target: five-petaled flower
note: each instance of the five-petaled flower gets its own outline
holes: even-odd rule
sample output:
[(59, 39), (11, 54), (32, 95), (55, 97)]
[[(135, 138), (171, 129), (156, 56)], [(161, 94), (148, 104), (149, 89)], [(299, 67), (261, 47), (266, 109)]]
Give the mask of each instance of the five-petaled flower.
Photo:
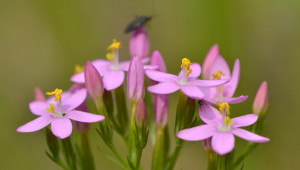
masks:
[(196, 99), (201, 99), (204, 97), (204, 93), (201, 88), (210, 87), (214, 87), (222, 85), (228, 82), (230, 80), (198, 80), (197, 77), (199, 77), (201, 72), (201, 68), (199, 64), (195, 63), (192, 64), (187, 58), (183, 58), (182, 60), (181, 69), (182, 69), (178, 76), (166, 73), (153, 70), (146, 70), (146, 74), (149, 78), (158, 82), (159, 82), (159, 84), (148, 87), (148, 91), (149, 91), (156, 94), (169, 94), (174, 92), (180, 89), (182, 90), (182, 92), (191, 98)]
[(268, 142), (269, 140), (268, 138), (264, 137), (258, 135), (240, 128), (241, 127), (248, 126), (256, 122), (259, 117), (255, 114), (250, 114), (230, 119), (229, 114), (229, 107), (228, 103), (223, 103), (219, 105), (220, 107), (220, 111), (209, 105), (204, 104), (199, 107), (199, 113), (201, 118), (206, 124), (187, 129), (179, 131), (177, 135), (181, 139), (189, 141), (197, 141), (206, 139), (212, 137), (211, 144), (214, 151), (221, 155), (227, 154), (232, 151), (235, 145), (235, 141), (234, 136), (235, 135), (246, 140), (257, 143)]
[(230, 69), (226, 61), (219, 53), (219, 49), (217, 45), (214, 45), (210, 50), (205, 59), (203, 66), (203, 72), (204, 72), (203, 76), (205, 79), (214, 80), (230, 79), (230, 81), (224, 85), (217, 87), (211, 88), (207, 88), (205, 91), (205, 95), (204, 100), (210, 104), (214, 104), (226, 102), (230, 104), (239, 103), (247, 99), (248, 96), (245, 96), (233, 97), (235, 91), (238, 85), (240, 76), (240, 64), (239, 59), (236, 60), (234, 66), (233, 70), (231, 75)]
[(101, 115), (98, 115), (76, 110), (73, 110), (83, 103), (86, 98), (87, 94), (86, 89), (83, 88), (74, 93), (68, 92), (63, 93), (61, 89), (56, 89), (55, 91), (46, 93), (48, 95), (56, 95), (51, 97), (46, 101), (34, 101), (29, 104), (30, 109), (33, 114), (40, 116), (40, 117), (22, 126), (17, 129), (18, 132), (33, 132), (41, 129), (45, 127), (51, 123), (51, 129), (54, 135), (62, 139), (67, 137), (71, 135), (72, 131), (72, 124), (70, 119), (81, 122), (96, 122), (101, 121), (105, 119), (105, 117)]

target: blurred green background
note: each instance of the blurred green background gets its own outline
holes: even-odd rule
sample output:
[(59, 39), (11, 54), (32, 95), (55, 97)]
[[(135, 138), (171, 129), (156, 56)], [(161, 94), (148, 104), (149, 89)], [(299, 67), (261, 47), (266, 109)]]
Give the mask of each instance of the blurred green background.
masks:
[[(298, 101), (300, 94), (299, 86), (300, 62), (300, 0), (254, 0), (250, 1), (226, 0), (191, 0), (187, 1), (175, 0), (108, 0), (104, 1), (96, 0), (0, 0), (0, 102), (1, 112), (0, 127), (1, 131), (0, 150), (0, 169), (6, 170), (29, 169), (59, 169), (45, 156), (46, 144), (43, 130), (35, 133), (22, 134), (15, 131), (17, 127), (37, 117), (29, 112), (28, 103), (33, 100), (34, 87), (39, 86), (44, 92), (59, 87), (66, 90), (73, 84), (68, 80), (73, 73), (75, 64), (84, 65), (86, 61), (104, 57), (108, 46), (114, 38), (122, 42), (121, 59), (129, 59), (128, 45), (129, 35), (123, 33), (127, 24), (137, 16), (146, 15), (154, 16), (148, 28), (152, 51), (158, 49), (165, 59), (169, 72), (178, 74), (181, 57), (188, 57), (194, 62), (202, 63), (205, 56), (211, 46), (217, 42), (220, 47), (221, 53), (232, 68), (235, 59), (239, 57), (241, 64), (241, 74), (240, 85), (236, 92), (236, 96), (243, 94), (250, 95), (246, 102), (232, 106), (235, 115), (251, 113), (252, 103), (256, 92), (262, 81), (266, 80), (269, 86), (270, 96), (270, 105), (267, 117), (267, 125), (263, 131), (263, 135), (271, 138), (271, 142), (259, 145), (256, 149), (245, 161), (245, 170), (269, 170), (298, 169), (300, 165), (299, 157), (300, 145), (300, 109)], [(175, 169), (193, 170), (206, 168), (206, 155), (199, 141), (186, 146), (179, 158)], [(98, 169), (120, 169), (110, 162), (95, 149), (96, 160)], [(169, 122), (173, 125), (178, 93), (171, 95), (170, 113)], [(151, 147), (147, 147), (142, 159), (145, 169), (150, 169), (151, 157)], [(93, 146), (104, 146), (100, 139), (94, 132), (91, 133)], [(247, 143), (237, 138), (237, 147), (241, 148)], [(124, 145), (120, 143), (120, 150), (125, 154)]]

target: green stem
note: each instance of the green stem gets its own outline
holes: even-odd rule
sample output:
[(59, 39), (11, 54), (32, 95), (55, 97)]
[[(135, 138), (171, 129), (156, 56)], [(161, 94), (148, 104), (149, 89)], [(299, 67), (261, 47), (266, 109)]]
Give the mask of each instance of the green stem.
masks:
[(242, 154), (243, 155), (240, 155), (238, 159), (234, 162), (234, 167), (236, 167), (241, 164), (248, 155), (254, 150), (257, 145), (256, 143), (249, 143), (248, 145)]
[(73, 148), (70, 138), (70, 137), (67, 138), (62, 140), (62, 146), (65, 158), (67, 163), (70, 170), (75, 170), (77, 169), (76, 164), (76, 156), (74, 151)]
[(135, 101), (132, 106), (131, 117), (130, 127), (129, 136), (128, 146), (129, 150), (128, 155), (128, 162), (131, 168), (134, 169), (136, 168), (135, 165), (137, 165), (137, 153), (136, 140), (135, 142), (136, 136), (135, 136), (137, 132), (135, 120), (135, 117), (137, 104)]
[(119, 87), (113, 91), (113, 93), (114, 91), (116, 112), (113, 118), (117, 120), (118, 126), (117, 125), (118, 130), (117, 130), (120, 135), (125, 139), (127, 139), (128, 133), (128, 128), (129, 124), (127, 108), (123, 86), (121, 86)]
[(81, 135), (80, 133), (81, 141), (81, 157), (82, 169), (94, 170), (95, 169), (94, 160), (90, 147), (90, 146), (88, 138), (88, 134), (86, 133), (82, 133)]
[(176, 144), (176, 146), (175, 150), (172, 156), (171, 157), (170, 164), (168, 170), (173, 170), (173, 169), (175, 165), (181, 149), (183, 144), (183, 141), (179, 142)]
[(168, 135), (168, 130), (167, 126), (160, 126), (157, 128), (156, 135), (156, 140), (154, 148), (152, 163), (152, 170), (161, 170), (165, 169), (168, 153), (168, 144), (169, 146), (168, 140), (169, 142)]
[(126, 162), (119, 153), (116, 149), (114, 145), (115, 144), (110, 143), (112, 144), (108, 144), (109, 147), (114, 154), (117, 158), (122, 164), (126, 169), (129, 169), (129, 167), (127, 163)]
[(216, 170), (217, 168), (217, 156), (215, 152), (211, 149), (210, 148), (207, 152), (207, 163), (208, 167), (207, 165), (207, 170)]

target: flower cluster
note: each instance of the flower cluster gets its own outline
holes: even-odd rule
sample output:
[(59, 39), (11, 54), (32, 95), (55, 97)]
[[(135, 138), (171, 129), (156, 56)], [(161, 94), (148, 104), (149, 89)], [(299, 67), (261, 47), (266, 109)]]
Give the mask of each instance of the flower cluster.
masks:
[[(269, 141), (269, 139), (254, 133), (261, 133), (262, 124), (267, 110), (268, 102), (267, 82), (263, 83), (258, 93), (253, 106), (254, 114), (249, 114), (233, 118), (229, 104), (235, 104), (245, 101), (248, 96), (233, 97), (240, 79), (240, 63), (239, 58), (235, 61), (232, 72), (224, 58), (220, 55), (218, 45), (214, 45), (207, 54), (202, 69), (199, 63), (193, 62), (187, 58), (182, 58), (178, 75), (167, 73), (167, 68), (164, 59), (158, 50), (154, 51), (151, 57), (149, 56), (150, 46), (148, 35), (145, 26), (142, 24), (131, 32), (130, 47), (131, 61), (120, 61), (119, 51), (122, 47), (121, 43), (114, 39), (107, 49), (106, 59), (96, 59), (92, 61), (87, 61), (84, 67), (75, 66), (75, 74), (71, 76), (70, 80), (75, 83), (68, 91), (64, 92), (60, 89), (45, 93), (49, 96), (48, 100), (40, 89), (35, 89), (35, 100), (29, 104), (31, 112), (40, 117), (16, 129), (20, 132), (33, 132), (46, 127), (47, 142), (51, 154), (47, 153), (52, 160), (63, 168), (75, 169), (78, 165), (85, 169), (94, 169), (94, 164), (88, 140), (87, 133), (92, 122), (99, 122), (97, 132), (104, 142), (114, 153), (122, 167), (126, 169), (141, 169), (140, 160), (149, 136), (154, 146), (152, 164), (152, 169), (173, 169), (175, 165), (179, 152), (185, 141), (196, 141), (203, 140), (207, 151), (221, 155), (226, 155), (234, 149), (235, 143), (234, 135), (251, 142), (260, 143)], [(169, 154), (168, 116), (169, 108), (169, 94), (180, 90), (175, 123), (175, 133), (176, 147), (173, 154)], [(114, 145), (113, 131), (117, 132), (124, 140), (128, 147), (127, 162), (120, 155)], [(76, 155), (69, 137), (72, 133), (72, 123), (73, 119), (77, 132), (80, 136), (81, 149), (77, 153), (82, 161), (78, 164), (75, 160)], [(127, 71), (127, 96), (132, 107), (132, 113), (128, 114), (126, 96), (124, 90), (126, 73)], [(85, 103), (93, 103), (96, 114), (89, 113), (90, 106)], [(66, 164), (59, 156), (59, 152), (64, 152)], [(63, 149), (59, 149), (57, 141), (61, 138)], [(240, 128), (251, 125), (251, 132)], [(238, 159), (236, 166), (244, 159), (245, 153), (242, 158)], [(194, 113), (197, 106), (199, 110), (199, 115)], [(48, 127), (51, 123), (51, 134)], [(214, 163), (212, 155), (210, 162)], [(202, 79), (199, 78), (202, 72)], [(142, 22), (137, 19), (137, 23)]]

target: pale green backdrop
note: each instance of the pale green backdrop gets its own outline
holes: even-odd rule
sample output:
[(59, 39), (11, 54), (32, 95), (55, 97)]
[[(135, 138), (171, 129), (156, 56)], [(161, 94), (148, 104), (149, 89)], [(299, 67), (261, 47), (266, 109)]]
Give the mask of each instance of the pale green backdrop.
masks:
[[(181, 57), (188, 57), (194, 62), (202, 63), (206, 53), (213, 44), (218, 43), (222, 54), (232, 68), (235, 59), (239, 57), (241, 64), (241, 79), (236, 95), (245, 94), (249, 95), (248, 100), (241, 104), (233, 106), (233, 114), (237, 115), (250, 113), (254, 96), (261, 82), (267, 80), (270, 92), (270, 105), (267, 118), (267, 125), (262, 134), (272, 139), (269, 143), (260, 145), (249, 157), (245, 163), (244, 170), (291, 170), (300, 168), (299, 154), (300, 150), (300, 125), (299, 89), (300, 61), (300, 1), (296, 0), (223, 0), (158, 0), (152, 1), (138, 0), (11, 0), (0, 0), (0, 103), (1, 113), (0, 126), (1, 133), (0, 148), (0, 169), (7, 170), (29, 169), (35, 170), (46, 169), (59, 169), (45, 155), (46, 146), (43, 131), (27, 134), (16, 133), (16, 128), (36, 117), (29, 112), (28, 103), (33, 100), (33, 93), (34, 87), (39, 86), (43, 91), (48, 91), (58, 87), (66, 89), (72, 85), (69, 79), (73, 72), (75, 63), (83, 65), (86, 61), (105, 56), (107, 47), (114, 37), (123, 43), (121, 54), (122, 59), (129, 59), (128, 45), (129, 35), (124, 34), (124, 30), (128, 22), (140, 15), (149, 15), (154, 16), (148, 27), (152, 50), (158, 49), (165, 59), (169, 72), (176, 74), (179, 70)], [(175, 169), (193, 170), (206, 168), (206, 156), (200, 142), (195, 142), (184, 149)], [(106, 159), (95, 149), (97, 145), (104, 146), (99, 137), (93, 131), (92, 136), (97, 165), (97, 169), (120, 169)], [(177, 93), (171, 96), (169, 123), (173, 126), (177, 97)], [(151, 147), (147, 147), (142, 160), (146, 170), (150, 169), (151, 155)], [(238, 138), (237, 143), (238, 149), (246, 143)], [(124, 145), (120, 143), (121, 152)]]

